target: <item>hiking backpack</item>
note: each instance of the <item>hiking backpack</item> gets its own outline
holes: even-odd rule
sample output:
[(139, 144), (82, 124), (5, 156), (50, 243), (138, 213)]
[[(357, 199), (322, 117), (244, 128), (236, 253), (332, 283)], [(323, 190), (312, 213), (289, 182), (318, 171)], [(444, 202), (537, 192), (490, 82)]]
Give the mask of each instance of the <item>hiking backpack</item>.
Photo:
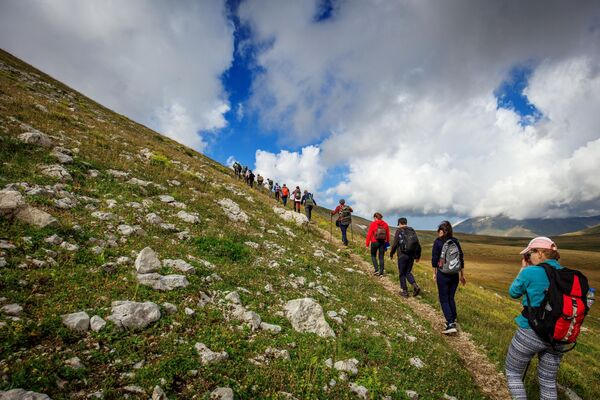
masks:
[(298, 190), (296, 191), (295, 192), (295, 198), (296, 200), (300, 200), (302, 196), (300, 191)]
[[(586, 300), (589, 287), (587, 278), (579, 271), (567, 268), (556, 269), (546, 263), (536, 265), (544, 269), (549, 281), (549, 287), (545, 291), (544, 298), (539, 307), (532, 307), (529, 296), (526, 291), (528, 306), (523, 309), (522, 313), (528, 320), (531, 327), (542, 341), (550, 344), (555, 351), (564, 352), (572, 350), (575, 344), (585, 317), (589, 311)], [(573, 344), (573, 346), (565, 350), (556, 347), (563, 344)]]
[(306, 196), (305, 201), (305, 206), (310, 206), (308, 207), (314, 206), (314, 202), (313, 195), (310, 193), (309, 192)]
[(350, 225), (351, 221), (351, 214), (350, 207), (346, 205), (345, 205), (340, 209), (339, 223), (343, 225)]
[(416, 233), (414, 229), (410, 227), (405, 228), (399, 228), (400, 251), (404, 253), (412, 253), (416, 252), (419, 241)]
[(449, 239), (443, 244), (442, 250), (438, 264), (439, 269), (444, 273), (449, 274), (456, 274), (462, 269), (462, 264), (460, 258), (460, 250), (455, 240), (453, 239)]
[(386, 240), (387, 238), (387, 233), (385, 227), (381, 225), (379, 225), (376, 229), (374, 235), (375, 240), (379, 241), (377, 242), (382, 242)]

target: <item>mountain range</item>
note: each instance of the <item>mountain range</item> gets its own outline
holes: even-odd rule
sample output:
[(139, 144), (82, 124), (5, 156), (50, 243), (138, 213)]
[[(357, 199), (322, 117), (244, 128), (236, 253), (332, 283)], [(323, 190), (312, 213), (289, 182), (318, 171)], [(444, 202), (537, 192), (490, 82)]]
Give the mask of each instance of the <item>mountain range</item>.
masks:
[(517, 237), (554, 236), (583, 231), (596, 226), (600, 224), (600, 216), (563, 218), (550, 218), (546, 219), (536, 218), (519, 220), (510, 218), (503, 216), (495, 217), (482, 217), (470, 218), (455, 225), (455, 232), (496, 236)]

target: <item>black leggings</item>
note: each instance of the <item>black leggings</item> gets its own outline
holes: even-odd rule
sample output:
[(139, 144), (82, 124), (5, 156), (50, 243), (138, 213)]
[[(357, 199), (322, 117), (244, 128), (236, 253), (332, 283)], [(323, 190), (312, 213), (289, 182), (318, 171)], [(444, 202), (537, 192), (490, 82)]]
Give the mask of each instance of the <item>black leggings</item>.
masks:
[[(384, 271), (384, 258), (385, 248), (386, 242), (372, 242), (370, 247), (371, 253), (372, 262), (376, 273), (378, 272), (383, 273)], [(379, 266), (377, 262), (377, 252), (378, 254), (379, 264)]]

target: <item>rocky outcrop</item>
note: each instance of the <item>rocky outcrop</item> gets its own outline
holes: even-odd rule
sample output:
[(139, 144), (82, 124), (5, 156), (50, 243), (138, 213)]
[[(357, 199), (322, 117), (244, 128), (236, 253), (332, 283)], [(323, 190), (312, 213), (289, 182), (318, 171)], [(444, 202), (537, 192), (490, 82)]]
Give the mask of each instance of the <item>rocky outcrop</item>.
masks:
[(290, 211), (273, 205), (273, 211), (283, 219), (286, 221), (294, 222), (296, 225), (301, 226), (308, 224), (308, 219), (305, 214)]
[(58, 221), (52, 216), (44, 211), (28, 205), (19, 191), (9, 189), (0, 190), (0, 217), (4, 217), (8, 219), (16, 219), (22, 222), (42, 228), (48, 226), (54, 227), (58, 225)]
[(248, 215), (240, 209), (239, 205), (230, 199), (224, 198), (219, 201), (218, 203), (221, 207), (225, 213), (228, 218), (232, 221), (237, 222), (241, 222), (248, 223), (249, 219)]
[(322, 337), (335, 337), (335, 333), (324, 318), (322, 307), (312, 298), (302, 298), (289, 301), (285, 304), (284, 309), (286, 316), (296, 331), (301, 332), (310, 332)]
[(62, 320), (63, 324), (69, 328), (69, 329), (81, 332), (84, 332), (88, 330), (90, 326), (90, 319), (89, 315), (85, 312), (78, 312), (74, 313), (68, 314), (62, 316)]
[(31, 391), (27, 391), (19, 388), (20, 389), (13, 389), (6, 391), (0, 391), (0, 400), (52, 400), (48, 395)]
[(150, 273), (146, 274), (138, 274), (137, 277), (139, 283), (143, 285), (151, 287), (156, 290), (165, 291), (170, 291), (179, 288), (183, 288), (188, 287), (189, 283), (185, 276), (181, 275), (166, 275), (164, 276), (157, 273)]
[(51, 139), (45, 134), (39, 131), (34, 131), (28, 132), (22, 134), (17, 137), (22, 142), (48, 148), (52, 147), (53, 144)]
[(154, 322), (158, 321), (161, 317), (160, 309), (158, 305), (152, 302), (115, 301), (112, 304), (112, 314), (107, 319), (111, 321), (118, 327), (128, 329), (142, 329)]
[(228, 359), (228, 355), (226, 351), (219, 352), (215, 352), (210, 349), (203, 343), (196, 343), (194, 347), (200, 356), (201, 361), (202, 365), (206, 365), (212, 363), (220, 362)]
[(135, 267), (138, 273), (143, 274), (155, 272), (161, 268), (161, 263), (153, 249), (149, 247), (146, 247), (139, 253), (135, 261)]

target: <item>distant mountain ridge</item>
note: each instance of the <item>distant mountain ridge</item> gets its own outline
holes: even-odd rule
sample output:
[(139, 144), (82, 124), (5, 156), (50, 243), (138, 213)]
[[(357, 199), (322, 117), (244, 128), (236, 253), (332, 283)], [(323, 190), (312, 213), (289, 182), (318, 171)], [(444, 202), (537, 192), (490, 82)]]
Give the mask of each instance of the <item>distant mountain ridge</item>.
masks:
[(555, 236), (585, 230), (600, 224), (600, 216), (563, 218), (535, 219), (528, 219), (518, 220), (502, 216), (496, 217), (481, 217), (471, 218), (461, 222), (454, 227), (456, 232), (475, 234), (499, 236), (515, 237)]

